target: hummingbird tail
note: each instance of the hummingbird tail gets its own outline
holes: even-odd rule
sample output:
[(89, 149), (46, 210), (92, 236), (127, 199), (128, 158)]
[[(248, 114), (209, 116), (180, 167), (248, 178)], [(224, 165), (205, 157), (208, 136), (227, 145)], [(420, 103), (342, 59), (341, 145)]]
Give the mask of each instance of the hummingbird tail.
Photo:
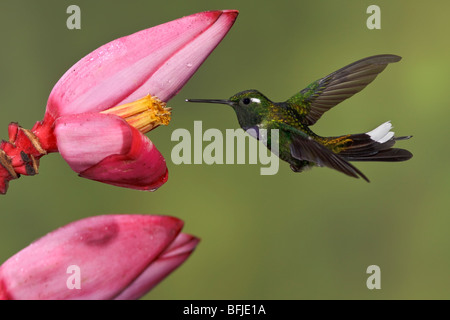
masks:
[(407, 150), (393, 147), (396, 141), (409, 139), (411, 136), (394, 137), (394, 132), (390, 131), (392, 128), (392, 124), (388, 121), (373, 130), (366, 133), (348, 135), (335, 138), (328, 138), (329, 140), (327, 144), (331, 144), (337, 153), (347, 161), (374, 161), (395, 162), (408, 160), (413, 156), (412, 153)]

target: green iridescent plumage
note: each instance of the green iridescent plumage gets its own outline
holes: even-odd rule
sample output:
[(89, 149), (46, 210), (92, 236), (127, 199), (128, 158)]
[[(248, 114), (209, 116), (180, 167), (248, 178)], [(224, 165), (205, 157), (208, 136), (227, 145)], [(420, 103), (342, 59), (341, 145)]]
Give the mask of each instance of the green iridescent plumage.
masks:
[[(370, 83), (385, 69), (388, 64), (399, 61), (401, 57), (394, 55), (379, 55), (362, 59), (336, 71), (314, 82), (284, 102), (274, 102), (257, 90), (248, 90), (237, 93), (228, 100), (217, 100), (191, 99), (186, 101), (229, 104), (235, 111), (240, 125), (244, 130), (279, 129), (279, 157), (290, 164), (293, 171), (300, 172), (310, 166), (324, 166), (332, 168), (354, 177), (361, 177), (368, 181), (367, 177), (348, 161), (402, 161), (410, 159), (412, 155), (409, 151), (392, 147), (396, 141), (411, 138), (409, 137), (394, 137), (390, 123), (386, 123), (367, 133), (340, 136), (336, 137), (322, 137), (314, 133), (310, 128), (326, 111), (365, 88)], [(270, 150), (271, 142), (269, 134), (266, 145)]]

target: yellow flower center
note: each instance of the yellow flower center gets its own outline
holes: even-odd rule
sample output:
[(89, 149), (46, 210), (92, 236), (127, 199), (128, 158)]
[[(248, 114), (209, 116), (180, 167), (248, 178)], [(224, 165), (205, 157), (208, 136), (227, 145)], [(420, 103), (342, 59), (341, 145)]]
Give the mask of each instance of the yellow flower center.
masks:
[(114, 114), (124, 119), (131, 125), (143, 133), (145, 133), (161, 125), (168, 125), (171, 119), (171, 108), (166, 107), (166, 103), (157, 98), (150, 95), (146, 95), (148, 96), (133, 102), (121, 105), (102, 111), (103, 114)]

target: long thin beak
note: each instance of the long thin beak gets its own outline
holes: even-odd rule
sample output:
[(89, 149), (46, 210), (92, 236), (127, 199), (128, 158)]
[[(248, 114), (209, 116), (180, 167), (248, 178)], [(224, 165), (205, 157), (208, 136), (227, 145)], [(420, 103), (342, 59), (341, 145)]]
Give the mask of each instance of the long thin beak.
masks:
[(210, 99), (187, 99), (184, 101), (188, 102), (201, 103), (211, 103), (222, 104), (226, 104), (232, 106), (233, 104), (233, 102), (229, 100)]

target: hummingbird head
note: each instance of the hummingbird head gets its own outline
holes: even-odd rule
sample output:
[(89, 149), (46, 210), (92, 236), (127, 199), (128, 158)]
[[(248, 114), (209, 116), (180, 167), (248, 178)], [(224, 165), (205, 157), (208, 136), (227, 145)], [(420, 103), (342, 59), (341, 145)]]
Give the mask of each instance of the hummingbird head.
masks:
[(213, 103), (226, 104), (231, 106), (236, 113), (239, 123), (243, 129), (256, 126), (262, 122), (264, 118), (268, 115), (270, 106), (274, 103), (260, 92), (256, 90), (245, 90), (234, 95), (227, 100), (201, 99), (187, 99), (186, 101), (190, 102)]

